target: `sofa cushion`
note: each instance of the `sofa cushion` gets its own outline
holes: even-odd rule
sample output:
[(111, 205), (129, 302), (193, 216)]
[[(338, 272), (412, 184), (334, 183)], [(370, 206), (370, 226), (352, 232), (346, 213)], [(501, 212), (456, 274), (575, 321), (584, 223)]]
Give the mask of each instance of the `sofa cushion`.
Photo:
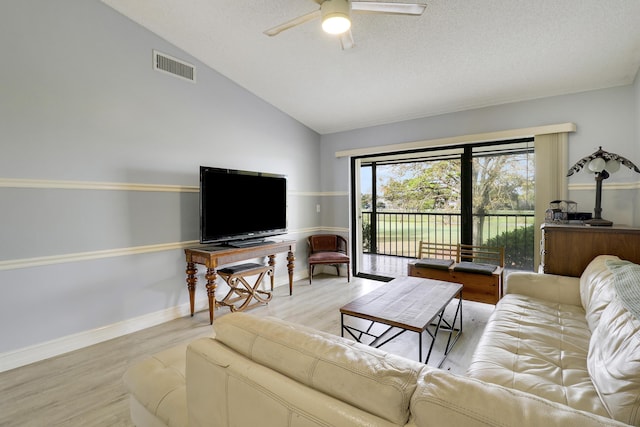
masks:
[(580, 291), (582, 303), (590, 330), (594, 331), (600, 319), (601, 314), (613, 297), (614, 291), (612, 284), (614, 279), (612, 272), (607, 266), (607, 261), (619, 261), (619, 257), (608, 255), (600, 255), (592, 260), (587, 266), (580, 278)]
[(489, 426), (550, 427), (588, 427), (621, 426), (625, 425), (611, 419), (577, 410), (527, 393), (474, 379), (467, 378), (436, 369), (429, 369), (421, 377), (411, 402), (411, 410), (414, 422), (417, 427), (485, 427)]
[(233, 313), (221, 317), (214, 322), (216, 340), (256, 362), (317, 390), (397, 424), (404, 424), (408, 420), (410, 399), (415, 389), (418, 376), (425, 365), (366, 346), (340, 337), (273, 318), (260, 318), (244, 313)]
[(632, 425), (640, 426), (640, 320), (629, 309), (635, 310), (640, 303), (640, 266), (629, 262), (608, 260), (607, 264), (611, 270), (614, 278), (613, 297), (608, 305), (601, 311), (600, 319), (591, 337), (588, 360), (588, 368), (598, 392), (611, 416), (616, 419)]
[(587, 367), (587, 353), (590, 335), (582, 307), (568, 304), (556, 303), (516, 294), (508, 294), (501, 299), (489, 320), (472, 359), (468, 372), (471, 377), (534, 394), (552, 401), (604, 416), (608, 414), (591, 380)]
[(231, 426), (244, 427), (328, 427), (338, 426), (359, 427), (396, 427), (400, 426), (305, 385), (267, 367), (261, 365), (238, 353), (216, 339), (202, 338), (191, 343), (188, 348), (186, 362), (187, 394), (189, 409), (189, 427)]

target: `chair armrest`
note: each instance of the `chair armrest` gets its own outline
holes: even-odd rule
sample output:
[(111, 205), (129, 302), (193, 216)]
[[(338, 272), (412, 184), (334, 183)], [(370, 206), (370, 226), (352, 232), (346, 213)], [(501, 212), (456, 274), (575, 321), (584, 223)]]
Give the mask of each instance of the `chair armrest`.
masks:
[(580, 295), (580, 278), (565, 276), (527, 272), (512, 272), (506, 276), (504, 290), (504, 294), (518, 294), (555, 302), (582, 306)]

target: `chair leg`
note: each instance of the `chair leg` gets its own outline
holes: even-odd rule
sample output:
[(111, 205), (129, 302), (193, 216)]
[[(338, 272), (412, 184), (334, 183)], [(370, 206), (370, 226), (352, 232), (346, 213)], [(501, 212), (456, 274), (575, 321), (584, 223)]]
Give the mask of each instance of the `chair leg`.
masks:
[(314, 269), (314, 265), (310, 264), (309, 265), (308, 269), (309, 271), (309, 284), (313, 283), (312, 282), (312, 278)]
[(337, 275), (339, 278), (340, 274), (340, 270), (339, 267), (341, 267), (337, 264), (335, 266), (337, 271)]
[(347, 274), (348, 284), (350, 281), (350, 263), (345, 264), (347, 265)]

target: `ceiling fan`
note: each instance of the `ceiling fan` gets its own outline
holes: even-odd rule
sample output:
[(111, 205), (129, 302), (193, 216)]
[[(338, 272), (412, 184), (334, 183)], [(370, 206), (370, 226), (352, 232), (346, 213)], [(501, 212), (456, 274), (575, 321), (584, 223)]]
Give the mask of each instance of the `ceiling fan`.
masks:
[(398, 3), (367, 1), (346, 0), (313, 0), (321, 6), (316, 10), (298, 17), (267, 30), (263, 33), (269, 36), (274, 36), (284, 31), (317, 18), (321, 18), (323, 30), (328, 33), (339, 35), (341, 43), (343, 49), (348, 49), (354, 46), (353, 37), (351, 31), (351, 11), (358, 12), (380, 14), (390, 14), (420, 16), (424, 11), (427, 5), (416, 3)]

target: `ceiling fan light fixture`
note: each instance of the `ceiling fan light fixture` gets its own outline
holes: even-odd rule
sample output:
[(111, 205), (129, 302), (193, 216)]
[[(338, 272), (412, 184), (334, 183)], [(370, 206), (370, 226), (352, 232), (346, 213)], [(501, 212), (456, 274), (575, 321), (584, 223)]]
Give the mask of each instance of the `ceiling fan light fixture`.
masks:
[(336, 15), (325, 18), (322, 23), (322, 27), (324, 31), (330, 34), (341, 34), (345, 32), (350, 28), (351, 24), (350, 20), (346, 17), (341, 15)]
[(350, 2), (346, 0), (326, 0), (321, 4), (322, 20), (322, 27), (324, 31), (330, 34), (341, 34), (349, 30), (351, 26), (350, 13), (351, 8), (350, 6)]

